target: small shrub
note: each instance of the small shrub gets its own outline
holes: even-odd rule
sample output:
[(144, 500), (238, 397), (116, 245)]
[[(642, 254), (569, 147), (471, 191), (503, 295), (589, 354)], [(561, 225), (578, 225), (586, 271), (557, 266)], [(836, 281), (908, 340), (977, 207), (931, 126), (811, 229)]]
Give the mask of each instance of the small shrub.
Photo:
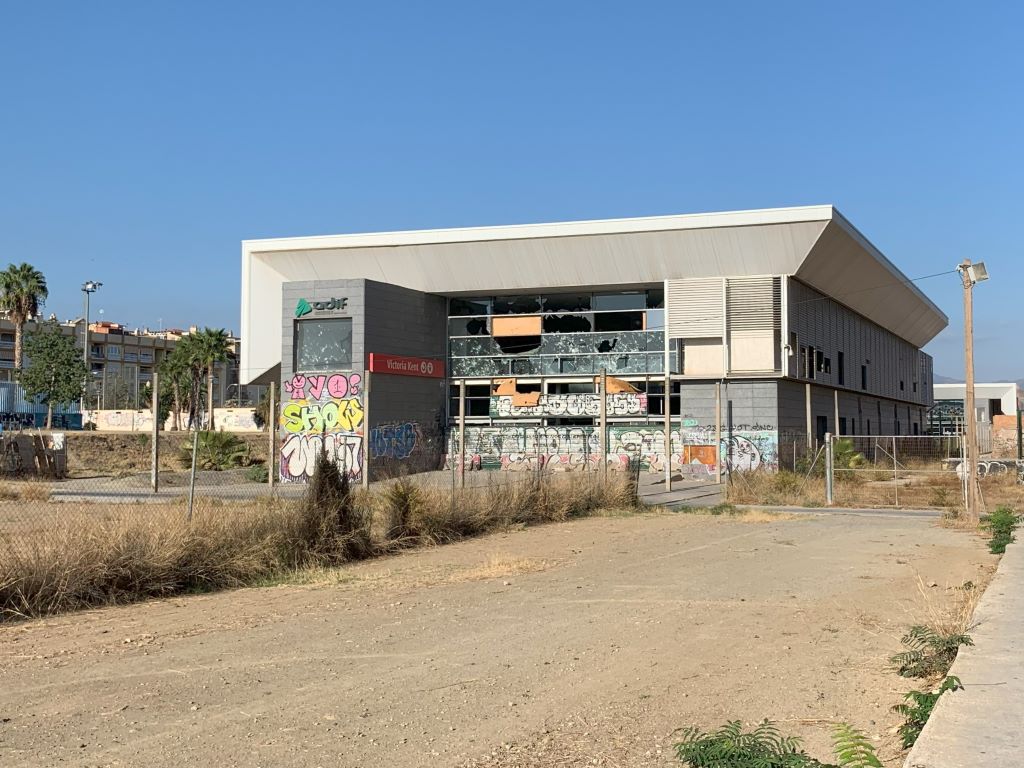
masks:
[(245, 475), (246, 479), (253, 482), (263, 484), (268, 483), (269, 477), (269, 470), (266, 464), (253, 464), (246, 470)]
[[(741, 721), (731, 721), (714, 732), (706, 733), (692, 727), (682, 731), (682, 741), (675, 745), (676, 757), (690, 768), (837, 768), (830, 764), (823, 763), (803, 752), (800, 738), (783, 736), (773, 724), (766, 720), (749, 733), (743, 733)], [(833, 742), (839, 768), (882, 768), (873, 746), (863, 733), (844, 722), (833, 727)]]
[(956, 657), (959, 647), (974, 645), (970, 635), (959, 633), (944, 635), (926, 626), (914, 625), (900, 641), (909, 649), (891, 657), (890, 662), (896, 667), (898, 674), (905, 677), (924, 678), (946, 675)]
[(941, 695), (946, 692), (959, 690), (963, 687), (957, 677), (951, 676), (945, 678), (936, 692), (911, 691), (904, 697), (908, 703), (902, 703), (892, 707), (892, 711), (904, 716), (905, 720), (898, 730), (904, 749), (908, 749), (914, 745)]
[(730, 515), (734, 515), (739, 514), (741, 510), (729, 503), (721, 503), (709, 509), (709, 513), (714, 516), (717, 516), (725, 514)]
[(304, 496), (302, 506), (302, 530), (300, 540), (309, 542), (311, 554), (325, 562), (342, 562), (367, 556), (372, 551), (369, 532), (369, 521), (362, 511), (356, 507), (351, 489), (347, 467), (344, 472), (327, 454), (325, 442), (321, 441), (320, 451), (317, 455), (313, 476)]
[(1001, 554), (1005, 553), (1007, 545), (1015, 541), (1014, 532), (1019, 523), (1019, 517), (1013, 510), (1004, 506), (996, 509), (984, 522), (984, 527), (990, 531), (992, 536), (989, 543), (990, 552), (994, 554)]
[(833, 444), (833, 464), (836, 469), (857, 469), (866, 466), (867, 462), (865, 455), (855, 449), (853, 440), (849, 438), (839, 438)]
[[(211, 431), (201, 431), (198, 436), (196, 456), (197, 469), (219, 471), (251, 465), (252, 460), (248, 444), (231, 433)], [(192, 466), (192, 441), (188, 440), (179, 447), (179, 461), (186, 470)]]
[(421, 530), (420, 524), (423, 514), (423, 495), (421, 490), (406, 476), (395, 480), (384, 492), (384, 530), (386, 539), (393, 542), (419, 535)]

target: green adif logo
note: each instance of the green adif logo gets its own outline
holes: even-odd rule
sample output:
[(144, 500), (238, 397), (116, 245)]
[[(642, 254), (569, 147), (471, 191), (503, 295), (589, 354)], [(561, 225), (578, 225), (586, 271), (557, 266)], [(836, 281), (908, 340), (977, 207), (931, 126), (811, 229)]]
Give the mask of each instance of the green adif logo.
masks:
[(316, 301), (311, 302), (304, 298), (300, 298), (296, 304), (295, 313), (295, 318), (300, 318), (313, 312), (328, 311), (347, 311), (348, 298), (332, 298), (328, 300)]

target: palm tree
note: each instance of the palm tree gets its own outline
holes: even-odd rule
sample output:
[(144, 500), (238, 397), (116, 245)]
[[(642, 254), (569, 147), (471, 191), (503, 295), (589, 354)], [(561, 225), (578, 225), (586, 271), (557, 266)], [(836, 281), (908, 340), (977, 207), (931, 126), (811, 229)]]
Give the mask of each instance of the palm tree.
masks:
[(194, 364), (202, 365), (206, 368), (207, 384), (208, 429), (214, 430), (213, 380), (215, 363), (226, 361), (231, 351), (230, 337), (225, 329), (213, 329), (208, 327), (191, 336), (194, 340), (194, 345), (192, 353)]
[(24, 326), (26, 322), (39, 314), (48, 293), (45, 276), (38, 270), (27, 262), (19, 265), (10, 264), (6, 270), (0, 272), (0, 311), (6, 313), (15, 326), (15, 351), (14, 366), (16, 370), (22, 370)]
[(169, 384), (173, 393), (174, 409), (172, 430), (181, 430), (180, 416), (185, 402), (183, 394), (190, 393), (192, 389), (191, 384), (193, 372), (189, 358), (188, 344), (180, 343), (171, 352), (162, 359), (160, 366), (160, 381), (165, 386)]

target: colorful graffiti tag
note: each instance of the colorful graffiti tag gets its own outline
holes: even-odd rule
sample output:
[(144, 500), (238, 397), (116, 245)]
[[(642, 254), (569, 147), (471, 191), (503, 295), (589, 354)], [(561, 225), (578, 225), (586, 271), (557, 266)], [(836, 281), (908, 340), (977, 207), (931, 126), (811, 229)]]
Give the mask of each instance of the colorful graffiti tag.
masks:
[(280, 458), (280, 476), (283, 482), (300, 482), (308, 480), (314, 472), (316, 458), (323, 445), (329, 458), (345, 470), (353, 479), (360, 477), (362, 466), (364, 411), (362, 399), (362, 376), (358, 373), (335, 373), (327, 375), (297, 375), (285, 383), (284, 389), (289, 399), (282, 406), (280, 420), (282, 439)]
[[(639, 461), (641, 468), (651, 472), (663, 472), (668, 459), (674, 471), (699, 479), (712, 478), (721, 453), (724, 471), (764, 469), (776, 469), (778, 465), (778, 444), (776, 431), (759, 424), (759, 429), (725, 432), (719, 445), (715, 446), (715, 428), (704, 426), (670, 430), (670, 450), (666, 458), (664, 431), (659, 426), (609, 426), (607, 461), (614, 468), (627, 468), (631, 460)], [(527, 470), (542, 467), (558, 471), (569, 471), (599, 466), (600, 462), (600, 437), (597, 429), (589, 426), (559, 427), (509, 426), (467, 427), (466, 432), (466, 466), (475, 469)], [(450, 430), (448, 444), (448, 466), (452, 466), (458, 450), (458, 430)]]
[[(490, 404), (490, 416), (499, 418), (520, 417), (598, 417), (600, 413), (600, 396), (596, 394), (537, 394), (535, 403), (524, 404), (516, 402), (518, 396), (504, 395), (492, 396)], [(614, 417), (647, 415), (648, 410), (647, 395), (642, 393), (625, 392), (607, 394), (607, 416)]]
[(412, 421), (400, 424), (392, 424), (378, 425), (370, 430), (371, 458), (387, 458), (400, 460), (409, 458), (416, 449), (419, 438), (419, 426)]

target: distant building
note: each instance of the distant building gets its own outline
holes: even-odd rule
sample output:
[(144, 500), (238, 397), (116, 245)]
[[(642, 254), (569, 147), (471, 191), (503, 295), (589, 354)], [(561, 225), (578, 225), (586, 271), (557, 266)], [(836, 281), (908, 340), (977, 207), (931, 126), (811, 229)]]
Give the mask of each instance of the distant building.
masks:
[[(129, 329), (119, 323), (103, 321), (90, 323), (88, 364), (90, 375), (86, 399), (86, 410), (135, 410), (144, 406), (155, 370), (182, 338), (197, 331), (195, 325), (189, 329)], [(26, 399), (15, 378), (14, 365), (15, 332), (13, 323), (8, 318), (0, 318), (0, 422), (8, 428), (41, 426), (46, 409)], [(238, 373), (238, 338), (232, 334), (230, 359), (214, 366), (214, 407), (256, 404), (266, 387), (240, 387)], [(58, 410), (56, 422), (60, 427), (75, 428), (81, 425), (79, 403)], [(81, 349), (83, 318), (58, 323), (64, 334), (75, 338), (76, 346)], [(37, 330), (38, 321), (29, 321), (24, 328), (26, 337)]]
[[(999, 455), (1014, 455), (1017, 449), (1018, 414), (1024, 409), (1024, 398), (1018, 385), (1013, 382), (975, 383), (975, 409), (980, 447), (983, 453), (994, 452)], [(964, 402), (967, 386), (963, 383), (934, 384), (935, 405), (929, 413), (929, 434), (953, 434), (962, 431), (965, 417)]]

